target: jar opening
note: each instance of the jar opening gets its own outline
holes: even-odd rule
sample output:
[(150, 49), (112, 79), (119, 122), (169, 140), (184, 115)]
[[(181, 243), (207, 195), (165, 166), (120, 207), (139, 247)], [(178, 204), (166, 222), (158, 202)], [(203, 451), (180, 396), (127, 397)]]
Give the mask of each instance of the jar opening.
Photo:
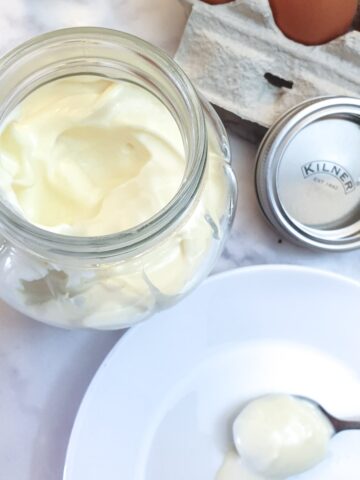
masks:
[(115, 31), (101, 28), (82, 28), (65, 29), (40, 36), (22, 45), (5, 56), (0, 63), (1, 84), (0, 95), (0, 123), (30, 93), (44, 84), (63, 77), (78, 75), (96, 75), (115, 80), (131, 82), (146, 89), (160, 100), (168, 109), (178, 125), (183, 141), (186, 160), (185, 174), (179, 190), (167, 205), (147, 221), (133, 228), (109, 235), (81, 237), (50, 232), (34, 225), (16, 213), (0, 199), (0, 222), (3, 226), (5, 236), (39, 253), (46, 251), (54, 254), (87, 258), (107, 259), (137, 252), (153, 239), (157, 239), (181, 218), (196, 194), (204, 172), (207, 154), (207, 134), (201, 105), (193, 86), (186, 76), (170, 57), (155, 47), (133, 36)]

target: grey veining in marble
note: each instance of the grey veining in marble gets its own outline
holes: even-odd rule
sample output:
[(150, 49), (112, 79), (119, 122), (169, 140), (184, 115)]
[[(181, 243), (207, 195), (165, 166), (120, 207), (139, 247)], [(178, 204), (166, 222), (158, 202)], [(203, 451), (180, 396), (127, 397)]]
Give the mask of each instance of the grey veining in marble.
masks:
[(54, 29), (77, 26), (99, 26), (117, 29), (130, 32), (158, 45), (170, 52), (174, 52), (183, 29), (185, 18), (183, 7), (175, 0), (64, 0), (0, 0), (0, 29), (1, 33), (0, 52), (2, 53), (35, 35)]
[[(66, 445), (76, 411), (89, 382), (102, 360), (121, 335), (117, 332), (100, 333), (63, 331), (35, 323), (15, 312), (0, 302), (0, 480), (61, 480)], [(132, 32), (174, 53), (185, 22), (185, 17), (181, 4), (174, 0), (0, 0), (0, 52), (2, 53), (34, 35), (52, 29), (77, 25), (90, 25), (105, 26)], [(221, 271), (247, 265), (275, 263), (294, 263), (315, 266), (356, 277), (360, 277), (359, 252), (344, 254), (320, 254), (293, 246), (278, 238), (264, 220), (257, 205), (253, 183), (253, 175), (255, 147), (231, 135), (234, 165), (239, 183), (239, 201), (236, 219), (232, 233), (215, 271)]]

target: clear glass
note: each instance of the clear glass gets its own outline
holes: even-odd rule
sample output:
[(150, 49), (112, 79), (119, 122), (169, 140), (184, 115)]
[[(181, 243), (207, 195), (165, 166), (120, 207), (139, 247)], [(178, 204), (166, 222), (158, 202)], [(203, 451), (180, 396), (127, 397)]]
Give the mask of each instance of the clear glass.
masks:
[(150, 91), (164, 103), (176, 121), (182, 136), (186, 158), (185, 174), (180, 189), (170, 203), (147, 222), (127, 231), (99, 237), (78, 237), (53, 233), (37, 227), (20, 216), (6, 203), (0, 201), (0, 270), (0, 290), (2, 298), (16, 309), (37, 320), (67, 328), (83, 328), (112, 329), (127, 327), (176, 302), (193, 289), (211, 270), (221, 250), (233, 219), (236, 199), (236, 183), (230, 164), (230, 151), (226, 133), (217, 115), (209, 104), (198, 96), (190, 81), (182, 71), (166, 54), (138, 38), (115, 31), (98, 28), (76, 28), (57, 31), (38, 37), (9, 53), (0, 61), (0, 122), (31, 92), (45, 83), (68, 75), (93, 74), (117, 80), (132, 82)]

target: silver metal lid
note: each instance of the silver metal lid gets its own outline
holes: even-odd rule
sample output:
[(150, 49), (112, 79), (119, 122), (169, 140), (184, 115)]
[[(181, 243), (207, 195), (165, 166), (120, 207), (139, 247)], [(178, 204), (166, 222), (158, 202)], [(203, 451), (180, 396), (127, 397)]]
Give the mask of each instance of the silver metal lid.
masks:
[(345, 97), (321, 97), (302, 103), (285, 114), (268, 132), (259, 148), (256, 167), (256, 188), (259, 201), (265, 215), (277, 230), (283, 235), (299, 244), (330, 251), (343, 251), (360, 247), (360, 99)]

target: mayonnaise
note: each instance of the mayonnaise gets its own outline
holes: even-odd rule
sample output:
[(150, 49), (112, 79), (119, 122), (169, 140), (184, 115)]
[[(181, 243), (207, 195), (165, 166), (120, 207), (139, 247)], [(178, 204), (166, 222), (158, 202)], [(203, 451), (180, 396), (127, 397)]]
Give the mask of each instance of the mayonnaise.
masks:
[(216, 480), (266, 480), (266, 478), (247, 467), (247, 465), (243, 462), (235, 451), (230, 451), (226, 456), (224, 461), (216, 477)]
[[(67, 235), (88, 236), (106, 235), (135, 227), (162, 210), (177, 192), (183, 179), (186, 165), (183, 143), (178, 126), (167, 108), (154, 96), (144, 89), (131, 83), (109, 80), (101, 77), (80, 75), (54, 81), (38, 88), (20, 103), (0, 126), (0, 197), (25, 219), (45, 230)], [(62, 263), (39, 257), (6, 242), (0, 250), (0, 261), (2, 297), (17, 309), (34, 318), (57, 325), (71, 327), (113, 328), (131, 325), (153, 312), (171, 305), (202, 277), (223, 239), (222, 218), (231, 212), (233, 200), (223, 154), (209, 124), (209, 147), (206, 171), (197, 198), (179, 224), (160, 240), (141, 253), (114, 262), (85, 266), (70, 262)]]
[[(249, 403), (242, 411), (236, 419), (233, 426), (233, 437), (238, 456), (237, 461), (234, 456), (228, 457), (220, 472), (221, 476), (217, 480), (232, 480), (231, 472), (236, 468), (240, 468), (257, 479), (275, 479), (282, 480), (290, 476), (301, 473), (313, 467), (324, 459), (327, 453), (330, 439), (334, 433), (334, 429), (326, 416), (311, 402), (288, 395), (279, 394), (261, 397)], [(239, 476), (239, 480), (249, 478), (245, 474)]]
[(4, 198), (32, 223), (51, 231), (80, 236), (106, 235), (127, 230), (144, 222), (157, 213), (173, 198), (180, 186), (185, 170), (184, 150), (179, 128), (167, 108), (153, 95), (144, 89), (127, 82), (118, 82), (94, 76), (76, 76), (53, 81), (35, 90), (13, 111), (1, 128), (0, 141), (0, 190)]

